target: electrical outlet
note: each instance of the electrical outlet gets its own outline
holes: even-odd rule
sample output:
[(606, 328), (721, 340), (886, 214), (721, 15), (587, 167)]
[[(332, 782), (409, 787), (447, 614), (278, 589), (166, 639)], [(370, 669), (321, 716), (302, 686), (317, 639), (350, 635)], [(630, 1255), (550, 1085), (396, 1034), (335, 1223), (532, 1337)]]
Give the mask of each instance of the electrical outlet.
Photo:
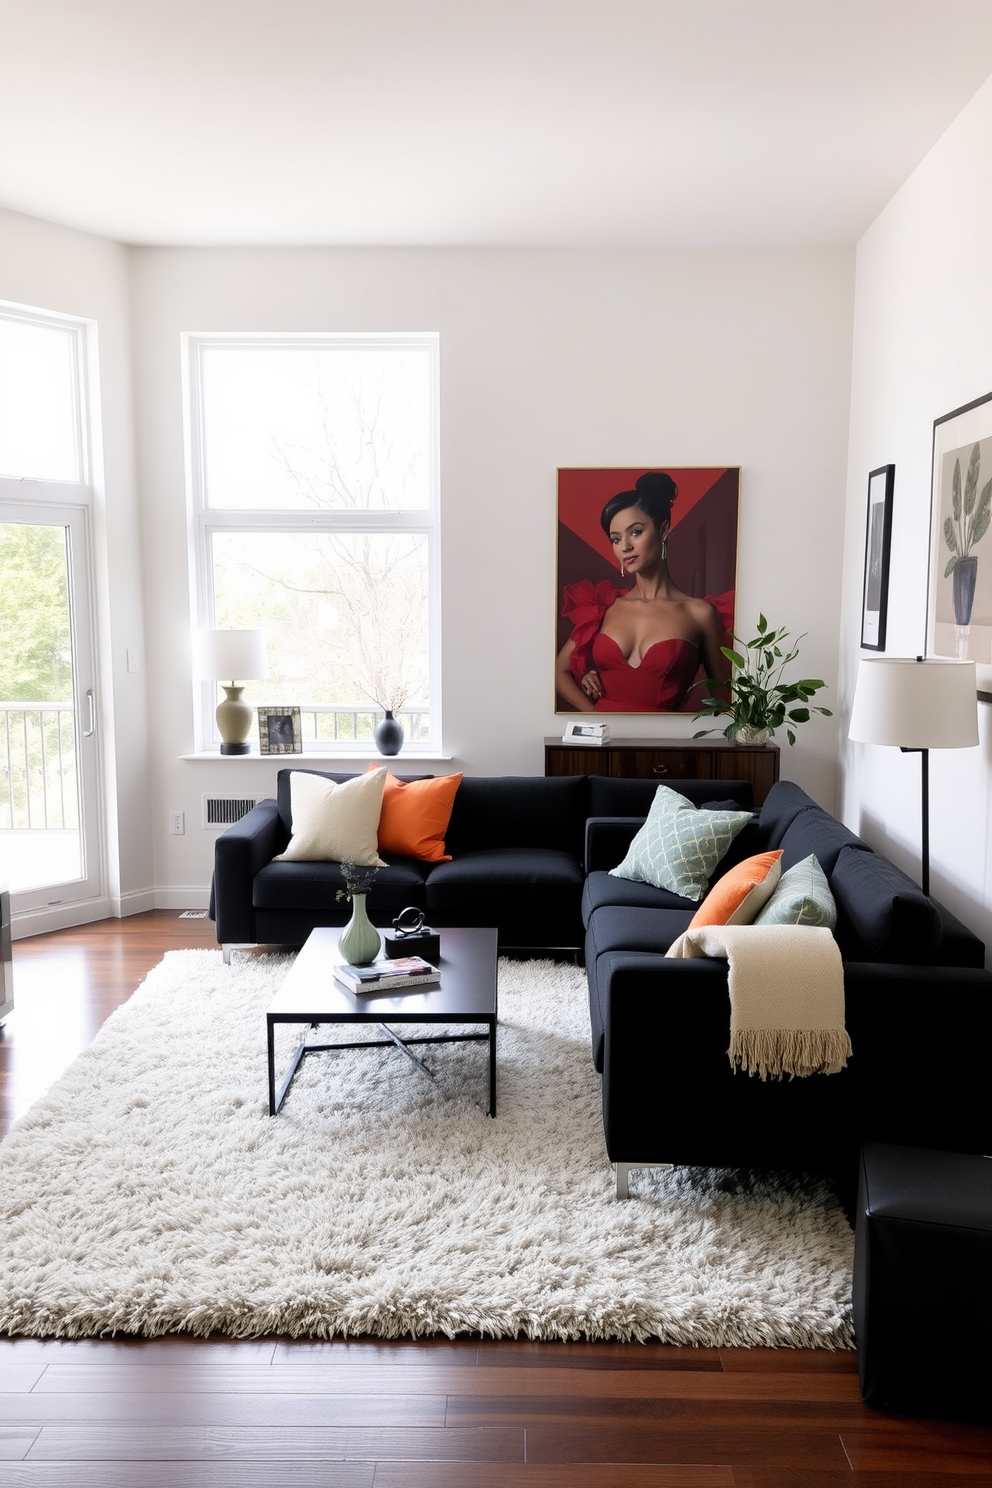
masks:
[(169, 827), (171, 835), (184, 835), (185, 831), (184, 816), (184, 812), (180, 810), (173, 810), (169, 812)]
[(138, 673), (140, 670), (140, 651), (136, 648), (127, 648), (126, 656), (127, 664), (127, 671), (130, 673)]

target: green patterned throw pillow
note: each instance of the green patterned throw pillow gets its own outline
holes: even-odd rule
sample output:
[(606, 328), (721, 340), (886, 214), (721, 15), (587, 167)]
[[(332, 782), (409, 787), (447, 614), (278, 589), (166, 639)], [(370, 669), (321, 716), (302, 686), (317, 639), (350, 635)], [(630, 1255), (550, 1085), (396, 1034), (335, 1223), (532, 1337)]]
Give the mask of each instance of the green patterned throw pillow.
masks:
[(694, 902), (700, 902), (707, 892), (714, 869), (727, 852), (736, 836), (752, 819), (752, 813), (745, 811), (716, 811), (698, 808), (686, 798), (664, 786), (659, 786), (645, 822), (634, 838), (622, 863), (609, 871), (615, 876), (664, 888)]
[(798, 925), (822, 927), (834, 930), (837, 920), (836, 905), (825, 875), (815, 855), (811, 854), (783, 874), (771, 897), (759, 913), (754, 923), (758, 925)]

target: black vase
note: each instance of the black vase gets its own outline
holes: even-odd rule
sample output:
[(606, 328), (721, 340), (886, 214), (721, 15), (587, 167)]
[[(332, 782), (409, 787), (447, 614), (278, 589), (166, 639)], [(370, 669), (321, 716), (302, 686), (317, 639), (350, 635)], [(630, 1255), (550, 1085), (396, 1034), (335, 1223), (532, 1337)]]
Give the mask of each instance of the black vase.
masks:
[(953, 603), (956, 625), (963, 627), (970, 625), (975, 594), (978, 560), (976, 554), (957, 559), (952, 572)]
[(385, 716), (377, 725), (374, 731), (374, 738), (377, 749), (383, 756), (393, 756), (399, 753), (404, 739), (404, 731), (402, 725), (395, 719), (391, 710), (386, 710)]

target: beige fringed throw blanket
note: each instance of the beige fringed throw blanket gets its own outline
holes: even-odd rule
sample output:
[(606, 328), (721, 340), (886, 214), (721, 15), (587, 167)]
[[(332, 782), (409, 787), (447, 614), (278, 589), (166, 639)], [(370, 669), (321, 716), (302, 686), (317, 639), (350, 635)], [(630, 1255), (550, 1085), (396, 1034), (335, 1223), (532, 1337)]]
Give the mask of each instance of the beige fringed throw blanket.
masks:
[(839, 949), (829, 929), (818, 927), (784, 926), (708, 926), (686, 931), (666, 953), (675, 958), (711, 957), (729, 960), (728, 981), (731, 1008), (729, 1057), (733, 1066), (765, 1079), (840, 1072), (852, 1051), (845, 1025), (843, 967)]

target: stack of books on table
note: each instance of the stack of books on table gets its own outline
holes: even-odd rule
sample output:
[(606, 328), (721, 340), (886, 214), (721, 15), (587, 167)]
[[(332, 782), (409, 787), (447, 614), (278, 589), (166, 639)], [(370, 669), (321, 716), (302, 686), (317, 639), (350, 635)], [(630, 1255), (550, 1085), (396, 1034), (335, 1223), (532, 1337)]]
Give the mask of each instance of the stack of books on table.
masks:
[(334, 976), (340, 983), (354, 993), (374, 993), (388, 991), (393, 992), (407, 988), (440, 985), (440, 973), (437, 967), (417, 955), (403, 958), (383, 959), (366, 966), (344, 964), (335, 967)]

